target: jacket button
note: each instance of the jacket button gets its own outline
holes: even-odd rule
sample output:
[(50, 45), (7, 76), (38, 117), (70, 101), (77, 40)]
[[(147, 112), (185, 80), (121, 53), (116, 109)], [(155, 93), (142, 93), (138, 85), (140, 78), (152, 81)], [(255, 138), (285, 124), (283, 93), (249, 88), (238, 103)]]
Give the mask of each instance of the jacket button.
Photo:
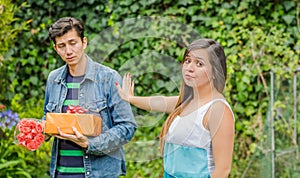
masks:
[(85, 156), (86, 159), (88, 159), (88, 156)]
[(89, 173), (91, 172), (86, 172), (87, 175), (91, 174)]

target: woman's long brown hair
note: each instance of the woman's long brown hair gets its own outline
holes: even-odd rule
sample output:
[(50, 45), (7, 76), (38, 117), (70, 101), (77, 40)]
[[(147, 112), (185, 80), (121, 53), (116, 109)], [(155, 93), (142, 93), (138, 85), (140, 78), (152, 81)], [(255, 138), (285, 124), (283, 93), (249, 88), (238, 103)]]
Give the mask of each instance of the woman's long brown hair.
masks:
[[(191, 51), (197, 49), (205, 49), (207, 48), (210, 58), (210, 62), (213, 67), (213, 74), (216, 79), (214, 81), (214, 87), (222, 94), (225, 84), (227, 70), (226, 72), (226, 57), (223, 49), (221, 45), (213, 40), (211, 39), (201, 39), (195, 41), (191, 43), (185, 51), (182, 62), (182, 65), (186, 57), (189, 53)], [(165, 141), (165, 137), (168, 132), (169, 128), (176, 117), (177, 116), (181, 113), (186, 105), (193, 99), (194, 95), (193, 88), (186, 85), (183, 80), (182, 81), (179, 94), (179, 98), (176, 104), (174, 111), (170, 113), (165, 122), (162, 128), (162, 130), (160, 134), (160, 150), (162, 154), (163, 152)]]

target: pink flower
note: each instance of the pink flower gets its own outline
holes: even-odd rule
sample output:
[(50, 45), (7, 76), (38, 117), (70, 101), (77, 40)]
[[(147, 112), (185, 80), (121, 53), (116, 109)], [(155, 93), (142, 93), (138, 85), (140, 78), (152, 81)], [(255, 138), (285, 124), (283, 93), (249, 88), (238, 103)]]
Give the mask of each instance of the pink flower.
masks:
[(43, 127), (41, 123), (37, 123), (36, 127), (35, 127), (37, 132), (39, 133), (43, 132)]
[(25, 133), (27, 134), (31, 132), (31, 128), (23, 125), (20, 125), (19, 128), (20, 132)]
[(32, 140), (28, 142), (26, 146), (29, 150), (33, 151), (37, 149), (39, 148), (37, 147), (41, 146), (36, 142), (33, 140)]
[(34, 141), (38, 143), (43, 143), (44, 139), (44, 135), (40, 133), (35, 137), (34, 136)]
[(43, 125), (36, 119), (22, 119), (18, 124), (16, 128), (16, 132), (15, 136), (18, 144), (24, 146), (28, 149), (32, 151), (34, 151), (38, 149), (42, 144), (44, 141), (43, 129)]
[(36, 129), (37, 128), (33, 128), (31, 131), (31, 134), (34, 138), (38, 133)]

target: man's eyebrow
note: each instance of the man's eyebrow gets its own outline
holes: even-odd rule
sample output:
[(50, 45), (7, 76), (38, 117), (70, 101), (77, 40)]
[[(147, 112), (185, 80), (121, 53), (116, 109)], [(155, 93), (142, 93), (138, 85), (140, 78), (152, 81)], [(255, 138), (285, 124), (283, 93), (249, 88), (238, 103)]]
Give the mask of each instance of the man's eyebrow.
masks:
[(64, 42), (61, 42), (57, 43), (57, 45), (61, 45), (66, 44)]
[[(71, 39), (66, 42), (72, 42), (77, 40), (75, 39)], [(61, 43), (57, 43), (57, 45), (61, 44), (65, 44), (65, 42), (59, 42)]]

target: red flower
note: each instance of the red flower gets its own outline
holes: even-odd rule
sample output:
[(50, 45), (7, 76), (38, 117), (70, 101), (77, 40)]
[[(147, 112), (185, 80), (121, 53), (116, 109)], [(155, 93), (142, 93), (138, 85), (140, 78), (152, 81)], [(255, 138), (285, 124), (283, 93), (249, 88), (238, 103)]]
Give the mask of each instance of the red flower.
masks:
[(38, 135), (34, 137), (34, 140), (38, 143), (42, 143), (44, 140), (44, 135), (40, 133)]
[(38, 133), (36, 129), (37, 128), (33, 128), (31, 131), (31, 134), (34, 138)]
[(37, 149), (39, 148), (37, 147), (41, 146), (36, 142), (33, 140), (32, 140), (28, 142), (26, 146), (29, 150), (33, 151)]
[(78, 106), (68, 106), (67, 111), (67, 113), (78, 114), (82, 114), (88, 111), (88, 109), (83, 109), (82, 107)]
[(39, 133), (43, 132), (43, 127), (41, 123), (38, 123), (36, 126), (36, 131)]
[(19, 142), (19, 143), (24, 142), (25, 142), (25, 134), (24, 133), (20, 133), (17, 137), (17, 138)]
[(4, 111), (5, 107), (5, 105), (1, 104), (0, 105), (0, 111)]
[(25, 125), (20, 125), (19, 128), (20, 132), (25, 133), (27, 134), (31, 132), (31, 128), (29, 127), (23, 126)]
[(33, 151), (38, 149), (44, 141), (43, 129), (43, 125), (36, 119), (22, 119), (18, 124), (16, 128), (16, 135), (17, 143), (20, 145), (24, 146), (30, 150)]

